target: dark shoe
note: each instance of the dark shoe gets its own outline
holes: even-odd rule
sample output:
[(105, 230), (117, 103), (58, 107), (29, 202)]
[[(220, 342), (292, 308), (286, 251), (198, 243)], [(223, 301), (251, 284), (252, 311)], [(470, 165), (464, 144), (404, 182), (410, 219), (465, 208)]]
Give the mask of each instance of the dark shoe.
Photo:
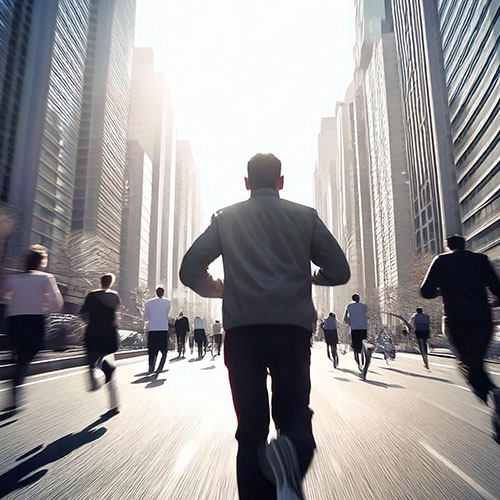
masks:
[(102, 371), (104, 372), (105, 376), (105, 384), (109, 383), (111, 381), (113, 372), (115, 371), (116, 367), (111, 365), (111, 364), (106, 361), (105, 360), (102, 364)]
[(266, 455), (267, 461), (272, 470), (274, 480), (277, 490), (277, 500), (304, 500), (304, 496), (302, 490), (302, 479), (295, 449), (291, 441), (286, 436), (281, 436), (271, 441), (266, 448)]

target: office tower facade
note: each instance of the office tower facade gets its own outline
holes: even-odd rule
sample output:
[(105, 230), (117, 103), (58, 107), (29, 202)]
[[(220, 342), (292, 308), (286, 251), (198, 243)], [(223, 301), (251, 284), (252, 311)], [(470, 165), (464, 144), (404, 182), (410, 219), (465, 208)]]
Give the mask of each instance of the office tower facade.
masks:
[(135, 0), (91, 0), (90, 25), (85, 74), (82, 118), (80, 124), (75, 192), (72, 217), (72, 229), (97, 235), (106, 247), (98, 250), (106, 255), (106, 271), (119, 272), (122, 212), (127, 149), (127, 134), (131, 72), (132, 64), (135, 14)]
[(135, 302), (135, 290), (139, 287), (147, 287), (149, 277), (148, 273), (153, 182), (153, 168), (151, 160), (138, 141), (128, 141), (124, 200), (122, 214), (122, 221), (120, 267), (120, 293), (122, 301), (132, 314), (139, 314)]
[(358, 172), (356, 158), (354, 120), (354, 100), (353, 83), (347, 90), (344, 101), (338, 102), (336, 106), (338, 157), (336, 164), (338, 172), (337, 177), (339, 186), (337, 208), (339, 212), (338, 219), (338, 240), (345, 253), (351, 268), (351, 278), (347, 284), (336, 288), (336, 295), (337, 309), (345, 307), (354, 293), (364, 294), (364, 286), (361, 238), (361, 225), (360, 198)]
[(382, 307), (387, 303), (394, 288), (404, 285), (413, 252), (413, 234), (410, 215), (409, 192), (407, 177), (407, 163), (396, 52), (395, 37), (391, 24), (390, 10), (381, 22), (382, 33), (378, 41), (373, 44), (373, 52), (365, 76), (368, 141), (370, 160), (370, 177), (376, 282), (380, 295)]
[(437, 0), (438, 9), (451, 127), (455, 165), (458, 184), (458, 191), (463, 231), (471, 250), (484, 252), (494, 259), (500, 258), (500, 162), (500, 108), (499, 104), (500, 86), (500, 52), (499, 48), (500, 6), (498, 1), (481, 0), (473, 2), (454, 0)]
[(414, 233), (414, 245), (417, 253), (427, 252), (438, 253), (444, 251), (444, 235), (461, 233), (461, 227), (456, 176), (455, 172), (442, 52), (440, 37), (437, 3), (420, 0), (393, 0), (393, 10), (402, 97), (408, 172)]
[[(338, 191), (334, 176), (336, 169), (334, 164), (337, 159), (337, 143), (336, 122), (335, 117), (324, 117), (321, 121), (321, 128), (318, 137), (318, 159), (314, 174), (314, 206), (327, 227), (337, 236), (336, 232), (339, 227), (337, 219), (339, 211), (335, 208), (338, 198)], [(313, 296), (318, 313), (323, 316), (334, 310), (336, 304), (334, 304), (334, 294), (335, 290), (327, 287), (313, 287)]]
[(0, 27), (3, 40), (8, 39), (7, 45), (1, 47), (2, 103), (2, 119), (6, 126), (1, 127), (0, 146), (2, 201), (13, 207), (17, 216), (14, 237), (10, 240), (8, 266), (18, 269), (25, 247), (33, 243), (41, 243), (50, 249), (53, 255), (57, 255), (70, 229), (79, 127), (82, 103), (86, 46), (89, 20), (89, 0), (49, 0), (42, 2), (19, 1), (2, 3), (2, 14), (8, 22)]

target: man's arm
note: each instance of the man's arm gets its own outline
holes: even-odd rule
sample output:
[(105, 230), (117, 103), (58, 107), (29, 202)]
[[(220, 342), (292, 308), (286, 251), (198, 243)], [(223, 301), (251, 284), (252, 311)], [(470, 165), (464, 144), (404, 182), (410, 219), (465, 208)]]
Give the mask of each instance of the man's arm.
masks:
[(433, 260), (426, 275), (420, 289), (420, 292), (423, 297), (427, 299), (431, 299), (435, 298), (439, 296), (438, 273), (438, 262), (439, 256)]
[(487, 256), (484, 256), (485, 260), (485, 271), (484, 269), (485, 277), (485, 282), (491, 293), (493, 293), (500, 300), (500, 281), (498, 277)]
[(350, 320), (349, 311), (347, 307), (346, 308), (345, 310), (343, 322), (346, 324), (350, 325)]
[(340, 285), (348, 282), (350, 277), (350, 268), (343, 252), (335, 238), (328, 229), (318, 215), (314, 210), (313, 232), (312, 236), (311, 255), (312, 262), (320, 268), (317, 273), (313, 276), (313, 283), (317, 285), (326, 286), (331, 286)]
[(184, 256), (179, 273), (180, 280), (186, 286), (190, 288), (203, 297), (218, 298), (223, 298), (223, 284), (222, 280), (213, 278), (208, 271), (208, 265), (221, 255), (221, 250), (219, 240), (217, 218), (213, 215), (211, 224), (203, 234), (199, 236)]

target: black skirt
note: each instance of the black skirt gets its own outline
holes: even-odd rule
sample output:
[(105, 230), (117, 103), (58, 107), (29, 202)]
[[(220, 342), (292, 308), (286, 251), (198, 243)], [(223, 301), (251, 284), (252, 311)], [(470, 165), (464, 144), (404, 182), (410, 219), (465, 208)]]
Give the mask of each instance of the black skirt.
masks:
[(36, 354), (43, 346), (43, 341), (45, 330), (45, 321), (46, 319), (44, 315), (18, 315), (8, 317), (7, 322), (7, 328), (9, 337), (9, 341), (13, 349), (17, 352), (21, 362), (24, 357), (29, 358), (33, 358)]

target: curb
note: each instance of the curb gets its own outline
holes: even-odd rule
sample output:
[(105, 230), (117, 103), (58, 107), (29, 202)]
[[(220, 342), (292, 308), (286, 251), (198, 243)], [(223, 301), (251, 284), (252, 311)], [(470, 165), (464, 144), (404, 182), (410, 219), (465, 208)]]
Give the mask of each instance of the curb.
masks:
[[(28, 375), (35, 375), (63, 369), (85, 366), (87, 363), (87, 355), (79, 355), (67, 357), (35, 361), (30, 364), (28, 371)], [(115, 359), (118, 360), (142, 356), (147, 354), (147, 349), (135, 349), (137, 350), (117, 351), (115, 354)], [(4, 380), (12, 378), (12, 372), (15, 365), (14, 364), (0, 365), (0, 380)]]

